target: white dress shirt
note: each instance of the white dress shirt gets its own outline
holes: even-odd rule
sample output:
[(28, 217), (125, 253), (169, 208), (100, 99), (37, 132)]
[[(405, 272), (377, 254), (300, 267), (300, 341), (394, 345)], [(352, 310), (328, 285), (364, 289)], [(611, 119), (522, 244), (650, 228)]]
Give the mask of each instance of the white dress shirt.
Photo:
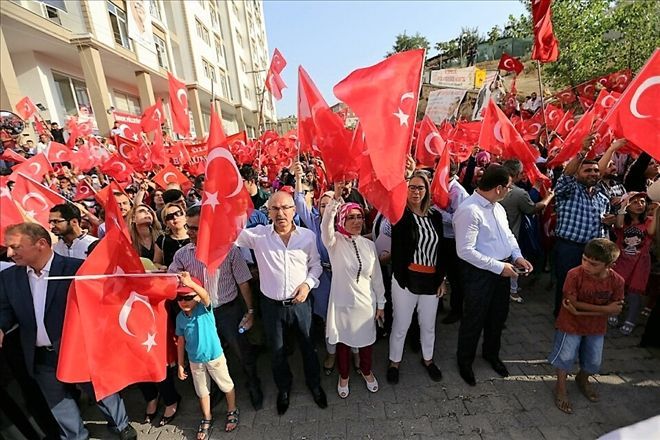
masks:
[(286, 246), (272, 225), (259, 225), (253, 228), (243, 230), (236, 241), (236, 245), (254, 250), (259, 270), (260, 287), (265, 296), (274, 300), (285, 300), (293, 297), (293, 291), (304, 282), (312, 289), (318, 286), (322, 268), (319, 254), (316, 245), (316, 236), (312, 231), (299, 227), (295, 227)]
[(44, 320), (48, 282), (47, 278), (49, 273), (54, 256), (54, 251), (50, 258), (41, 271), (41, 275), (37, 276), (33, 268), (28, 266), (27, 273), (33, 301), (37, 329), (36, 344), (37, 347), (46, 346), (51, 346), (52, 344), (45, 327)]
[(441, 213), (443, 224), (443, 234), (444, 238), (455, 238), (455, 234), (452, 221), (454, 214), (462, 202), (469, 197), (469, 193), (465, 189), (460, 183), (455, 176), (449, 181), (448, 188), (450, 203), (446, 210), (435, 207)]
[(498, 203), (492, 203), (476, 191), (464, 201), (453, 215), (453, 224), (456, 237), (456, 248), (458, 257), (478, 268), (500, 274), (504, 268), (504, 264), (501, 260), (511, 257), (514, 261), (522, 255), (516, 240), (509, 227), (505, 209)]
[(62, 256), (82, 259), (86, 259), (87, 255), (87, 250), (90, 244), (98, 240), (97, 238), (90, 235), (86, 232), (85, 232), (78, 237), (74, 239), (69, 247), (62, 238), (53, 246), (53, 250), (58, 254)]

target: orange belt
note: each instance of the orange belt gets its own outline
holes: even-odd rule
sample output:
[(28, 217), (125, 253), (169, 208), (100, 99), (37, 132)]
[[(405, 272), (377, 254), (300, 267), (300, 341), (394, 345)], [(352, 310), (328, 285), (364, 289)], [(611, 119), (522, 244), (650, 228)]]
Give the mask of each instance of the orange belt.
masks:
[(414, 272), (424, 273), (429, 274), (433, 274), (436, 272), (436, 268), (434, 266), (430, 266), (422, 265), (414, 263), (411, 263), (408, 267), (408, 269)]

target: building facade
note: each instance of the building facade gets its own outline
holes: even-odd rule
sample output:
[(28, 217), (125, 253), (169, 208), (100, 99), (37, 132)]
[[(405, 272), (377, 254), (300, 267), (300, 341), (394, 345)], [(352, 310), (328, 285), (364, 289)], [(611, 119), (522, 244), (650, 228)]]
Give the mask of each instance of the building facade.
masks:
[(40, 109), (42, 118), (63, 124), (67, 117), (87, 113), (93, 116), (102, 135), (108, 135), (114, 121), (113, 110), (138, 114), (158, 100), (163, 99), (170, 126), (167, 71), (186, 84), (193, 136), (202, 137), (208, 130), (212, 100), (220, 111), (224, 128), (228, 135), (245, 129), (250, 137), (257, 135), (261, 109), (264, 121), (276, 121), (273, 99), (267, 91), (262, 107), (261, 101), (269, 58), (262, 1), (258, 0), (23, 0), (7, 0), (0, 3), (0, 108), (14, 111), (16, 102), (28, 95)]

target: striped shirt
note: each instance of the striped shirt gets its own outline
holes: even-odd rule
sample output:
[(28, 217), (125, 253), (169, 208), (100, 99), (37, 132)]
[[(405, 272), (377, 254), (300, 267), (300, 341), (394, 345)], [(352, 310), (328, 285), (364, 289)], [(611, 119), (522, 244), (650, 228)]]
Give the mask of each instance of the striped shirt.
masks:
[(594, 188), (593, 193), (589, 194), (585, 185), (581, 184), (572, 176), (562, 175), (558, 180), (555, 191), (557, 222), (555, 233), (556, 237), (579, 243), (585, 243), (594, 238), (606, 237), (606, 231), (602, 222), (602, 216), (609, 211), (609, 199), (598, 186)]
[(182, 271), (188, 271), (191, 276), (200, 280), (210, 295), (212, 304), (214, 308), (230, 302), (237, 298), (238, 294), (238, 285), (249, 281), (252, 277), (248, 267), (239, 250), (236, 246), (232, 246), (231, 250), (224, 261), (216, 270), (209, 274), (204, 264), (195, 257), (196, 246), (190, 242), (176, 252), (172, 264), (168, 267), (168, 272), (173, 273), (178, 273)]
[(418, 232), (418, 242), (414, 253), (412, 262), (419, 265), (435, 267), (436, 265), (439, 241), (438, 232), (434, 229), (430, 216), (424, 216), (424, 217), (414, 214), (413, 216)]

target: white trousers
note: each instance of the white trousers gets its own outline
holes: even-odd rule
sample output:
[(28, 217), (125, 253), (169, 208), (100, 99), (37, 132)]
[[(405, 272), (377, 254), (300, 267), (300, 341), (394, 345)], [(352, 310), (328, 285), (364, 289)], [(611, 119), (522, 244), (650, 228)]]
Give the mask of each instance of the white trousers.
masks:
[(439, 299), (435, 294), (423, 295), (414, 294), (400, 286), (393, 276), (392, 283), (393, 322), (389, 342), (389, 359), (393, 362), (400, 362), (403, 354), (405, 339), (412, 320), (413, 312), (417, 307), (418, 320), (419, 324), (422, 353), (424, 360), (433, 360), (435, 333), (435, 326)]

